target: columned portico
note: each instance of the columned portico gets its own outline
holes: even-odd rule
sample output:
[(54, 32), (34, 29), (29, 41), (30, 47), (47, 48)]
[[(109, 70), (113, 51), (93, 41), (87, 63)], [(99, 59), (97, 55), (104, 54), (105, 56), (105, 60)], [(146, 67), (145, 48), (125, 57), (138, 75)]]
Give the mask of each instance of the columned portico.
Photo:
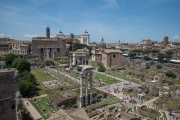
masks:
[[(92, 101), (92, 70), (95, 69), (91, 66), (84, 66), (86, 65), (82, 66), (84, 65), (80, 66), (84, 68), (83, 69), (81, 73), (80, 86), (80, 108), (84, 107), (82, 106), (90, 105)], [(90, 90), (90, 94), (88, 94), (88, 81), (90, 85), (89, 84)], [(85, 87), (85, 96), (83, 93), (83, 87)]]

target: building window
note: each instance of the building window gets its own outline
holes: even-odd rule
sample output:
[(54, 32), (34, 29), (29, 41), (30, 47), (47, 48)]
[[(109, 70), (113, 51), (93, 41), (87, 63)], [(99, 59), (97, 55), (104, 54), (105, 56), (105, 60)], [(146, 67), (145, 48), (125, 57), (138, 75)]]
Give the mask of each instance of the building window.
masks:
[(113, 58), (115, 58), (115, 55), (113, 55)]

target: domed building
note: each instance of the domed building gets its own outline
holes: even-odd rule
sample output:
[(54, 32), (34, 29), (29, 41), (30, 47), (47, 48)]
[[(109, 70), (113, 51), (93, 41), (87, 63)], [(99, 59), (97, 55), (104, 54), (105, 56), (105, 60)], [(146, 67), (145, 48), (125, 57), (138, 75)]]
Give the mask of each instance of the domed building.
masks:
[(99, 45), (99, 49), (106, 49), (106, 43), (104, 41), (103, 36)]

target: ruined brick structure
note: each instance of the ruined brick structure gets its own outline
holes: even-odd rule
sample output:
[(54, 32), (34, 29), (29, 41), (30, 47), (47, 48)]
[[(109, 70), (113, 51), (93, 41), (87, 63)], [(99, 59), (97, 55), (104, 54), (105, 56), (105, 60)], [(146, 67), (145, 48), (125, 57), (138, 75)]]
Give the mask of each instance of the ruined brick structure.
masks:
[(6, 69), (2, 69), (1, 71), (0, 69), (0, 119), (5, 120), (20, 120), (22, 119), (21, 112), (21, 96), (19, 90), (19, 80), (18, 71), (15, 69), (9, 69), (11, 70)]
[(48, 26), (46, 29), (46, 37), (38, 37), (32, 38), (32, 53), (35, 54), (39, 55), (39, 57), (47, 59), (47, 60), (54, 59), (57, 57), (61, 56), (65, 56), (66, 54), (66, 39), (62, 38), (54, 37), (55, 38), (50, 38), (50, 29)]

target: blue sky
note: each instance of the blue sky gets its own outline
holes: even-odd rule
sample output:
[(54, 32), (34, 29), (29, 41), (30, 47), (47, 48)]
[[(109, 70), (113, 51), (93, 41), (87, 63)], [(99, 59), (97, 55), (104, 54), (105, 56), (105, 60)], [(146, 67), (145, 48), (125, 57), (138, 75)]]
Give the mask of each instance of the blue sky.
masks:
[(45, 36), (45, 29), (48, 25), (51, 29), (51, 37), (55, 36), (60, 30), (65, 34), (68, 35), (71, 33), (81, 35), (86, 29), (89, 33), (91, 38), (91, 42), (95, 41), (100, 42), (101, 38), (104, 38), (105, 42), (110, 43), (115, 43), (119, 40), (124, 43), (137, 43), (144, 39), (150, 39), (161, 42), (165, 36), (168, 36), (170, 41), (180, 41), (180, 0), (0, 0), (0, 37), (9, 37), (14, 39), (25, 40), (30, 40), (34, 36)]

